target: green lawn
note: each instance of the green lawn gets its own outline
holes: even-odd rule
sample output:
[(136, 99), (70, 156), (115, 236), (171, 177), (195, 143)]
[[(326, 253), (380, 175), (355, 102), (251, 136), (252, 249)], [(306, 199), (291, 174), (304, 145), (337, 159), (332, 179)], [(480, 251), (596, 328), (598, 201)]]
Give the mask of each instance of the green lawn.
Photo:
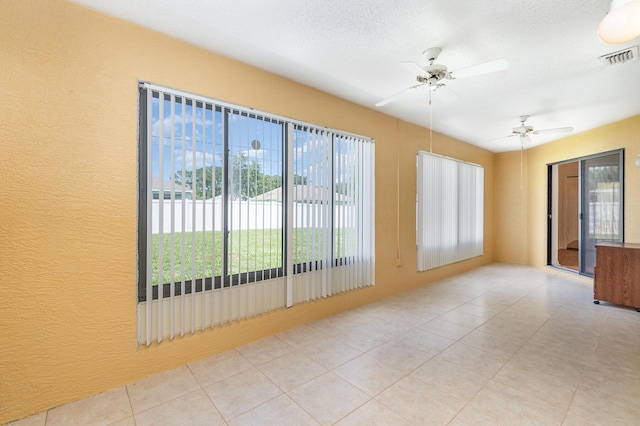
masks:
[[(170, 262), (172, 242), (170, 234), (164, 234), (162, 252), (162, 282), (167, 283), (171, 281), (178, 282), (182, 281), (184, 265), (184, 279), (218, 276), (222, 274), (222, 232), (197, 232), (193, 234), (189, 233), (183, 236), (179, 233), (175, 234), (173, 244), (174, 256), (175, 257), (173, 275)], [(254, 230), (233, 231), (229, 233), (229, 251), (235, 255), (229, 257), (229, 273), (234, 274), (255, 271), (265, 270), (282, 266), (282, 230), (274, 229)], [(307, 254), (307, 247), (313, 247), (318, 250), (321, 242), (310, 240), (314, 236), (309, 230), (296, 228), (294, 236), (294, 251), (293, 255), (294, 263), (299, 263), (310, 260)], [(152, 237), (153, 255), (152, 264), (153, 284), (158, 285), (159, 269), (159, 253), (160, 235), (154, 233)], [(340, 244), (341, 239), (337, 238), (336, 244)], [(337, 250), (338, 254), (345, 250)]]

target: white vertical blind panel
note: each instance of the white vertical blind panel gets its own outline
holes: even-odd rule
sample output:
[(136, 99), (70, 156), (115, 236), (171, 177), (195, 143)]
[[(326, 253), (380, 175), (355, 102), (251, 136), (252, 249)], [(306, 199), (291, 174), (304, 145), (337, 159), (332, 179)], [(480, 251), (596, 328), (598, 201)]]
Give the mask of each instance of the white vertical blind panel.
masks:
[(356, 155), (358, 142), (352, 137), (341, 138), (343, 147), (343, 168), (341, 172), (343, 181), (342, 185), (344, 198), (343, 201), (336, 204), (343, 204), (344, 218), (343, 230), (344, 242), (343, 264), (345, 269), (345, 281), (344, 290), (347, 291), (355, 289), (359, 287), (357, 280), (357, 271), (358, 265), (355, 261), (357, 254), (358, 225), (361, 221), (356, 216), (359, 199), (356, 190), (359, 178), (358, 171), (361, 166)]
[(368, 143), (364, 145), (366, 153), (365, 172), (363, 178), (366, 190), (365, 194), (365, 214), (367, 219), (365, 222), (365, 251), (365, 255), (367, 259), (367, 279), (364, 284), (375, 285), (375, 279), (375, 208), (376, 204), (375, 195), (375, 152), (373, 143)]
[[(197, 273), (196, 267), (197, 263), (196, 257), (197, 247), (197, 229), (196, 225), (197, 209), (197, 180), (196, 171), (197, 159), (196, 138), (192, 136), (196, 134), (196, 114), (194, 102), (191, 104), (191, 108), (187, 110), (187, 100), (183, 98), (185, 108), (182, 119), (186, 120), (190, 114), (191, 122), (191, 156), (192, 166), (191, 170), (192, 174), (192, 188), (196, 190), (192, 197), (192, 209), (191, 244), (191, 282), (192, 292), (195, 292)], [(197, 325), (196, 318), (196, 298), (191, 296), (191, 333), (193, 334), (196, 330)], [(187, 138), (185, 133), (184, 137)]]
[[(200, 145), (200, 151), (202, 154), (202, 160), (194, 166), (199, 169), (202, 176), (202, 184), (201, 188), (202, 200), (206, 199), (207, 190), (206, 189), (207, 184), (206, 161), (207, 155), (205, 126), (206, 122), (203, 116), (199, 114), (196, 101), (192, 99), (192, 104), (193, 120), (195, 129), (191, 136), (196, 142), (196, 146)], [(207, 277), (207, 263), (206, 238), (207, 234), (206, 220), (202, 220), (201, 241), (200, 253), (202, 261), (201, 279), (202, 291), (205, 289), (205, 277)], [(205, 316), (205, 298), (200, 296), (200, 306), (201, 330), (204, 330), (206, 325), (204, 320)], [(207, 203), (202, 201), (202, 218), (207, 218)], [(204, 105), (202, 105), (202, 115), (205, 110)], [(198, 141), (198, 134), (200, 134), (200, 141)], [(201, 123), (197, 122), (200, 117)]]
[(320, 206), (322, 214), (322, 224), (321, 228), (322, 248), (319, 261), (322, 269), (322, 279), (320, 295), (323, 297), (327, 297), (331, 295), (331, 267), (333, 260), (333, 253), (331, 229), (331, 219), (333, 215), (333, 207), (331, 201), (332, 180), (333, 158), (331, 148), (331, 135), (325, 132), (323, 132), (315, 143), (321, 157), (320, 165), (322, 169), (320, 182), (322, 195)]
[[(359, 243), (362, 237), (359, 224), (360, 220), (359, 212), (360, 210), (360, 200), (361, 194), (358, 187), (360, 180), (359, 171), (361, 167), (357, 167), (352, 170), (353, 180), (351, 183), (351, 189), (353, 196), (351, 215), (352, 241), (351, 244), (352, 251), (351, 256), (351, 278), (352, 288), (359, 288), (361, 284), (359, 275), (361, 264), (359, 260), (361, 247)], [(353, 140), (351, 142), (351, 152), (350, 156), (355, 164), (359, 164), (360, 157), (358, 152), (359, 144)]]
[[(233, 320), (233, 312), (235, 304), (235, 292), (232, 283), (235, 271), (234, 260), (227, 252), (223, 254), (227, 261), (226, 279), (230, 281), (228, 304), (228, 314), (229, 320)], [(229, 219), (229, 229), (225, 230), (228, 240), (227, 245), (229, 251), (231, 247), (234, 247), (235, 235), (233, 227), (233, 219), (236, 208), (236, 203), (228, 202), (226, 209)], [(228, 169), (227, 177), (229, 181), (228, 187), (230, 192), (225, 199), (232, 201), (236, 199), (235, 191), (236, 182), (235, 177), (234, 163), (230, 158), (227, 165)], [(232, 123), (227, 120), (227, 131), (229, 135), (227, 151), (232, 152), (234, 148), (234, 142), (232, 134)], [(232, 116), (237, 112), (231, 110), (228, 115)]]
[[(357, 184), (358, 198), (358, 203), (356, 215), (356, 221), (358, 217), (364, 219), (364, 204), (366, 195), (364, 191), (364, 179), (363, 172), (365, 168), (364, 163), (364, 148), (358, 144), (357, 148), (357, 156), (358, 154), (357, 163), (363, 165), (359, 169)], [(365, 230), (363, 226), (359, 226), (357, 229), (357, 255), (356, 264), (359, 265), (357, 273), (357, 282), (359, 287), (364, 284), (363, 277), (364, 279), (364, 269), (366, 260), (364, 256), (364, 234)]]
[(175, 186), (173, 178), (175, 175), (175, 97), (172, 93), (170, 96), (170, 115), (171, 119), (170, 142), (170, 170), (169, 175), (171, 180), (169, 185), (170, 195), (170, 214), (171, 218), (170, 231), (170, 248), (169, 252), (170, 260), (170, 276), (169, 280), (170, 288), (170, 305), (169, 309), (170, 315), (169, 334), (169, 338), (173, 340), (175, 325), (175, 262), (175, 228), (176, 222), (175, 207)]
[(286, 217), (290, 220), (287, 220), (286, 240), (285, 247), (289, 249), (283, 248), (283, 252), (286, 253), (286, 306), (291, 307), (294, 302), (294, 261), (292, 252), (294, 241), (294, 224), (293, 205), (294, 201), (293, 192), (294, 158), (294, 129), (292, 124), (286, 124), (286, 131), (288, 136), (287, 141), (287, 160), (286, 164), (287, 174), (290, 178), (286, 182), (286, 192), (288, 196), (284, 197), (284, 187), (285, 183), (283, 181), (283, 195), (282, 200), (286, 202)]
[[(186, 236), (181, 232), (180, 239), (181, 243), (180, 246), (181, 262), (180, 273), (181, 277), (180, 294), (183, 295), (186, 293), (186, 268), (184, 260), (186, 257)], [(181, 297), (180, 300), (180, 335), (184, 337), (186, 325), (185, 311), (186, 309), (186, 297)], [(186, 209), (187, 205), (186, 200), (186, 189), (183, 184), (181, 195), (181, 230), (186, 229)], [(185, 136), (186, 126), (186, 120), (182, 120), (181, 127), (181, 149), (180, 153), (182, 158), (185, 158), (186, 154), (186, 140)], [(186, 176), (186, 168), (181, 166), (181, 182), (185, 182)], [(183, 114), (185, 110), (185, 102), (183, 98), (181, 106)]]
[[(220, 325), (224, 324), (226, 316), (225, 314), (228, 297), (224, 297), (229, 293), (225, 291), (219, 291), (219, 301), (218, 310), (220, 313), (216, 323)], [(221, 223), (228, 210), (227, 204), (223, 201), (228, 199), (228, 190), (227, 185), (221, 184), (221, 199), (218, 201), (215, 196), (213, 197), (214, 203), (220, 202), (221, 205), (220, 212), (223, 217), (221, 219)], [(221, 290), (225, 290), (225, 277), (228, 273), (225, 258), (226, 254), (222, 248), (220, 261), (221, 265)], [(221, 114), (221, 120), (219, 124), (221, 131), (221, 136), (223, 139), (228, 127), (224, 114)], [(226, 155), (222, 155), (226, 147), (223, 141), (221, 141), (222, 152), (220, 153), (222, 170), (224, 170), (228, 167)], [(224, 229), (223, 232), (220, 236), (220, 245), (223, 246), (226, 231)], [(213, 117), (216, 118), (216, 110), (214, 105), (213, 110)], [(222, 177), (222, 183), (226, 180)], [(214, 129), (218, 127), (215, 125)]]
[(475, 207), (476, 211), (475, 222), (473, 229), (474, 236), (473, 243), (473, 256), (481, 256), (484, 252), (484, 169), (481, 167), (476, 167), (475, 182), (476, 191), (475, 196), (476, 200)]
[[(152, 131), (153, 121), (153, 93), (149, 89), (146, 94), (147, 118), (146, 116), (147, 123), (146, 136), (147, 134), (146, 146), (147, 154), (146, 158), (147, 164), (147, 171), (146, 175), (147, 181), (147, 198), (146, 202), (147, 218), (148, 222), (152, 222), (154, 217), (153, 212), (153, 191), (150, 184), (153, 180), (152, 169), (153, 144), (153, 135)], [(153, 255), (152, 251), (147, 249), (146, 256), (146, 269), (147, 273), (145, 278), (146, 292), (145, 296), (147, 300), (153, 300), (153, 274), (148, 271), (153, 271)], [(145, 341), (148, 346), (152, 341), (152, 309), (147, 309), (145, 313)], [(146, 248), (152, 247), (152, 233), (147, 231), (146, 234)]]
[[(440, 231), (440, 238), (441, 244), (444, 248), (441, 258), (439, 262), (439, 266), (456, 262), (458, 259), (459, 237), (459, 216), (460, 212), (459, 203), (459, 187), (458, 162), (446, 161), (441, 162), (442, 172), (441, 183), (442, 181), (441, 195), (445, 209), (441, 217), (445, 224)], [(436, 223), (433, 227), (437, 227)]]
[[(216, 168), (215, 163), (211, 165), (212, 173), (211, 210), (210, 214), (211, 218), (212, 227), (214, 231), (211, 236), (212, 241), (210, 254), (212, 288), (215, 288), (215, 275), (217, 261), (216, 256), (216, 247), (217, 241), (215, 229), (216, 219), (216, 211), (217, 205), (215, 180), (216, 178)], [(214, 129), (216, 129), (216, 119), (215, 106), (203, 102), (203, 123), (210, 123), (211, 135), (211, 152), (212, 158), (216, 159), (216, 133)], [(216, 291), (212, 290), (210, 293), (210, 326), (213, 327), (216, 323)], [(207, 141), (207, 131), (203, 136), (203, 141)], [(211, 119), (207, 117), (208, 111), (211, 111)], [(205, 126), (206, 130), (210, 126)]]
[[(159, 190), (159, 223), (158, 246), (158, 300), (161, 301), (163, 297), (164, 269), (164, 206), (164, 143), (164, 125), (160, 125), (159, 128), (158, 144), (159, 148)], [(160, 123), (164, 123), (164, 94), (161, 93), (159, 100), (159, 111)], [(157, 330), (158, 342), (161, 342), (163, 337), (163, 322), (158, 320), (157, 324), (158, 332)], [(158, 318), (163, 318), (163, 303), (157, 303), (158, 314)]]
[[(319, 254), (318, 249), (318, 244), (319, 238), (322, 232), (319, 223), (319, 207), (322, 202), (322, 195), (318, 185), (314, 184), (319, 181), (319, 167), (312, 167), (310, 175), (309, 194), (310, 200), (309, 204), (312, 204), (310, 223), (310, 257), (309, 269), (318, 267)], [(310, 297), (311, 300), (316, 299), (319, 295), (320, 288), (319, 283), (318, 274), (311, 274)], [(319, 160), (318, 155), (318, 150), (312, 148), (310, 152), (310, 163), (317, 166)], [(311, 133), (314, 141), (318, 136), (317, 131)]]
[[(302, 222), (296, 231), (301, 232), (303, 236), (301, 242), (303, 249), (303, 253), (304, 257), (299, 261), (305, 266), (307, 271), (312, 271), (312, 257), (311, 238), (314, 231), (313, 226), (310, 222), (310, 218), (313, 204), (309, 191), (309, 185), (301, 183), (293, 190), (300, 189), (298, 197), (295, 201), (298, 205), (302, 206)], [(312, 168), (310, 164), (313, 150), (307, 149), (307, 155), (300, 156), (305, 177), (310, 178)], [(302, 274), (304, 285), (304, 299), (307, 301), (312, 300), (311, 291), (311, 287), (312, 274)], [(313, 138), (313, 132), (307, 131), (304, 140), (307, 147), (309, 148), (310, 138)]]
[[(335, 217), (335, 230), (334, 239), (337, 239), (337, 249), (334, 257), (335, 267), (345, 263), (345, 248), (346, 238), (344, 226), (345, 216), (347, 201), (344, 201), (340, 204), (336, 203), (334, 210), (336, 212)], [(337, 197), (336, 191), (337, 187), (336, 183), (344, 171), (344, 145), (339, 137), (334, 144), (336, 163), (334, 167), (334, 175), (332, 193), (335, 199)], [(339, 279), (335, 281), (338, 286), (336, 290), (338, 293), (344, 291), (346, 282), (345, 277), (345, 268), (339, 268)], [(343, 184), (343, 191), (345, 186)]]
[(483, 212), (484, 208), (483, 167), (420, 151), (417, 158), (417, 256), (418, 270), (423, 271), (482, 255), (483, 251)]
[[(297, 241), (306, 260), (297, 266), (297, 272), (294, 276), (294, 303), (351, 290), (374, 283), (374, 256), (375, 250), (373, 238), (374, 226), (374, 165), (373, 144), (353, 137), (346, 137), (319, 129), (307, 129), (296, 132), (296, 150), (308, 153), (309, 159), (296, 158), (295, 172), (301, 176), (308, 170), (308, 187), (306, 192), (297, 191), (294, 212), (296, 227), (306, 223), (306, 237)], [(309, 197), (315, 198), (315, 203), (310, 202)], [(302, 207), (298, 206), (301, 202), (307, 204)]]

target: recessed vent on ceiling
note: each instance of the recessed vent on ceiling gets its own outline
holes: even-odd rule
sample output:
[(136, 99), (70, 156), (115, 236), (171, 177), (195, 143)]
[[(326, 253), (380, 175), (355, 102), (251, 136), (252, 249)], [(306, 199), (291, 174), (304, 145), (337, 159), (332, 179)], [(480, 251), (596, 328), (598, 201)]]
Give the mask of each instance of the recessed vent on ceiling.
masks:
[(632, 46), (632, 47), (619, 51), (607, 54), (600, 57), (606, 64), (611, 65), (620, 64), (628, 62), (633, 60), (637, 60), (639, 55), (639, 46)]

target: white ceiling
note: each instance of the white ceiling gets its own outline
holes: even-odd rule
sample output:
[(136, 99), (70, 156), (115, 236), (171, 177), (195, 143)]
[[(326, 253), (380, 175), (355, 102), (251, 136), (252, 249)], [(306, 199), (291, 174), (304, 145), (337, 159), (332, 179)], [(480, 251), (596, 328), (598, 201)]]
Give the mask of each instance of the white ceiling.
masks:
[[(415, 74), (398, 63), (411, 60), (426, 65), (422, 52), (431, 46), (444, 49), (436, 61), (454, 70), (502, 58), (509, 62), (508, 69), (490, 74), (445, 82), (449, 87), (433, 92), (433, 129), (456, 138), (496, 152), (520, 149), (518, 137), (494, 140), (508, 134), (519, 122), (519, 115), (531, 115), (528, 124), (540, 129), (573, 126), (577, 133), (640, 113), (640, 59), (609, 67), (599, 57), (640, 43), (640, 38), (623, 45), (605, 45), (596, 35), (597, 26), (609, 9), (609, 0), (342, 0), (73, 0), (79, 3), (155, 30), (365, 106), (425, 127), (429, 127), (428, 91), (424, 88), (413, 90), (379, 109), (375, 103), (415, 84)], [(568, 134), (533, 135), (529, 146), (540, 145)], [(453, 92), (457, 99), (453, 102), (444, 94)]]

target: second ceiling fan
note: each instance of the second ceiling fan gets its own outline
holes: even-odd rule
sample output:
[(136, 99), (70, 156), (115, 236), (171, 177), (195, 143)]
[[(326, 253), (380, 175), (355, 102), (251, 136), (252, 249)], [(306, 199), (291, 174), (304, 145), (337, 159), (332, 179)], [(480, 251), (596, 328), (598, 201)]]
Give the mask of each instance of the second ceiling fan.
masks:
[(550, 133), (554, 133), (569, 132), (573, 131), (573, 127), (566, 127), (543, 129), (539, 130), (535, 130), (533, 126), (525, 124), (529, 117), (529, 115), (521, 115), (520, 118), (520, 125), (512, 129), (512, 134), (505, 136), (497, 138), (498, 139), (508, 138), (518, 136), (522, 147), (523, 148), (525, 144), (527, 144), (531, 142), (529, 135), (533, 135)]
[(447, 66), (435, 62), (443, 49), (434, 47), (424, 51), (423, 54), (428, 61), (428, 65), (423, 67), (414, 62), (402, 62), (418, 73), (416, 77), (418, 84), (409, 87), (396, 94), (382, 100), (375, 104), (378, 108), (395, 100), (410, 91), (424, 86), (433, 91), (445, 86), (444, 80), (450, 80), (463, 78), (485, 74), (506, 69), (509, 66), (506, 60), (500, 59), (459, 69), (454, 71), (449, 71)]

